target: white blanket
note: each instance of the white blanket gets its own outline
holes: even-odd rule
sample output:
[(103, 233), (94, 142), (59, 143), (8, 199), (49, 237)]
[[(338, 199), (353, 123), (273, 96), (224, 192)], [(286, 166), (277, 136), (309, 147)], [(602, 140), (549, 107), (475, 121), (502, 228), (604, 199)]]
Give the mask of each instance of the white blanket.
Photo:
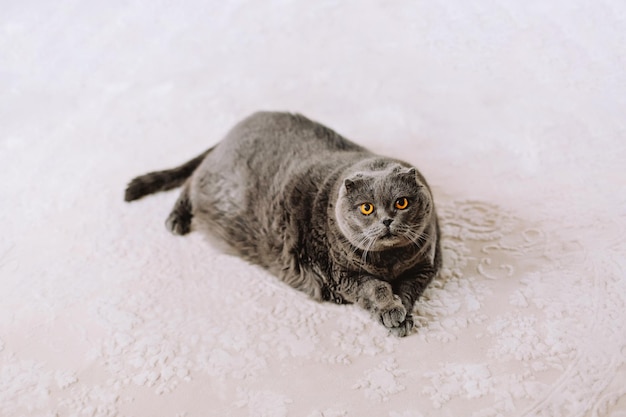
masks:
[[(626, 416), (626, 3), (620, 0), (336, 1), (107, 1), (4, 1), (0, 21), (0, 416), (174, 416), (362, 417), (497, 416)], [(444, 270), (416, 307), (417, 325), (414, 334), (397, 340), (356, 307), (315, 303), (262, 270), (214, 249), (198, 234), (174, 238), (163, 225), (178, 193), (162, 193), (128, 205), (122, 201), (124, 186), (133, 176), (183, 163), (218, 141), (233, 123), (257, 109), (299, 111), (377, 152), (410, 161), (420, 168), (434, 189), (444, 233)]]

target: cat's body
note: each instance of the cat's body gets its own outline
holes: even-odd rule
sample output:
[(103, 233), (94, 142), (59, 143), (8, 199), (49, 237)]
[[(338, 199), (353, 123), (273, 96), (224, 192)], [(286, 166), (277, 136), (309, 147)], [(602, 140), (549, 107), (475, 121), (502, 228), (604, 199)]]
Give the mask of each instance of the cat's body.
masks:
[(200, 230), (225, 243), (238, 255), (265, 268), (288, 284), (318, 300), (357, 303), (369, 311), (396, 335), (405, 336), (414, 325), (410, 313), (416, 300), (435, 275), (441, 263), (437, 220), (431, 193), (423, 177), (407, 163), (376, 155), (342, 137), (333, 131), (300, 115), (261, 112), (252, 115), (235, 126), (223, 140), (200, 156), (175, 169), (147, 174), (132, 180), (126, 191), (126, 200), (131, 201), (154, 192), (183, 186), (182, 192), (166, 223), (174, 234), (185, 234), (193, 230)]

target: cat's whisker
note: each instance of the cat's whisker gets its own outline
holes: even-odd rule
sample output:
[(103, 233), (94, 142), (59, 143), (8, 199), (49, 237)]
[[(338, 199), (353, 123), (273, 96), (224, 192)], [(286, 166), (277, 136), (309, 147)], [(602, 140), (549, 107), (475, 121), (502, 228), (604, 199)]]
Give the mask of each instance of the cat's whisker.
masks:
[(362, 236), (356, 243), (356, 245), (352, 244), (348, 239), (342, 239), (344, 242), (348, 244), (348, 247), (351, 247), (353, 255), (354, 254), (355, 254), (360, 250), (366, 250), (363, 248), (366, 248), (368, 244), (368, 240), (369, 240), (367, 236)]
[(427, 232), (419, 233), (407, 227), (401, 227), (398, 233), (400, 233), (412, 242), (415, 246), (420, 247), (428, 242), (430, 237)]
[(375, 239), (373, 239), (369, 236), (366, 236), (368, 243), (363, 251), (361, 258), (361, 264), (364, 265), (367, 263), (367, 256), (368, 254), (375, 242)]
[(429, 240), (429, 234), (425, 233), (420, 234), (414, 233), (414, 237), (412, 240), (416, 246), (420, 247), (427, 243)]

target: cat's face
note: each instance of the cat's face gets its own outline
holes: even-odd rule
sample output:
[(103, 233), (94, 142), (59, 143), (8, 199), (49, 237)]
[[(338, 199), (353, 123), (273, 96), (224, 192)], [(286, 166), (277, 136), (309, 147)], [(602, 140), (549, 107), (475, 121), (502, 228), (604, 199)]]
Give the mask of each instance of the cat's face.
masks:
[(342, 233), (352, 245), (366, 251), (379, 251), (414, 244), (420, 246), (427, 238), (424, 233), (432, 212), (432, 200), (428, 188), (420, 182), (415, 169), (395, 165), (382, 170), (358, 172), (345, 179), (339, 190), (335, 213), (337, 223)]

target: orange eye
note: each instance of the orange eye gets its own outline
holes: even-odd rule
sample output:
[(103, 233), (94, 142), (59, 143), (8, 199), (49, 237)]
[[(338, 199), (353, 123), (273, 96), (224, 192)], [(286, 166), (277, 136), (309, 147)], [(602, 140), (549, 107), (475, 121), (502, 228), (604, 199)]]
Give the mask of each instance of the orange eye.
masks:
[(397, 199), (395, 203), (395, 207), (400, 210), (403, 210), (407, 208), (409, 204), (408, 199), (404, 197)]
[(360, 209), (361, 213), (365, 215), (370, 215), (374, 210), (374, 205), (370, 203), (363, 203), (362, 205), (361, 203)]

